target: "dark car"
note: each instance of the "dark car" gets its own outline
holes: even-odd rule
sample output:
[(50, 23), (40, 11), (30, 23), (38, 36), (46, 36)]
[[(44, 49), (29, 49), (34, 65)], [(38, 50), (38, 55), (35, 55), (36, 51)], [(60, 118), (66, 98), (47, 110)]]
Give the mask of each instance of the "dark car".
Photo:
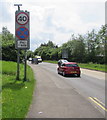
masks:
[(36, 58), (32, 58), (32, 64), (38, 64), (38, 59)]
[(68, 61), (64, 59), (60, 59), (58, 62), (58, 66), (61, 66), (62, 62), (63, 63), (69, 62)]
[(58, 74), (62, 74), (63, 76), (70, 75), (75, 75), (79, 77), (80, 77), (81, 71), (80, 72), (80, 67), (78, 66), (76, 62), (64, 62), (66, 63), (62, 63), (61, 66), (60, 66), (57, 68)]

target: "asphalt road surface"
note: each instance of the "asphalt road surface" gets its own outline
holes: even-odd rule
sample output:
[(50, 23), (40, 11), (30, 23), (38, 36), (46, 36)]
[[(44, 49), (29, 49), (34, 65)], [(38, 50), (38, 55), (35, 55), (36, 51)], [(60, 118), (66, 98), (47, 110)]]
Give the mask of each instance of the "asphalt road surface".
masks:
[(27, 118), (104, 118), (106, 109), (105, 108), (105, 73), (101, 72), (84, 69), (81, 69), (81, 77), (71, 77), (73, 76), (64, 77), (61, 75), (57, 74), (57, 66), (56, 64), (46, 63), (41, 63), (37, 65), (28, 63), (32, 68), (34, 72), (36, 81), (36, 85), (33, 97), (33, 100), (28, 113)]

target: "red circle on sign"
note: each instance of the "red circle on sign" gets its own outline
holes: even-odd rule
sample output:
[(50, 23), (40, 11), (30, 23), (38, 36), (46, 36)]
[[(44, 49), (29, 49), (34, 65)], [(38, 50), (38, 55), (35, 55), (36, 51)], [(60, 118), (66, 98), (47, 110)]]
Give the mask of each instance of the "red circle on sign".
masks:
[(29, 34), (29, 30), (25, 27), (19, 27), (16, 31), (16, 37), (21, 40), (24, 40), (28, 38)]
[[(25, 12), (21, 12), (17, 14), (16, 17), (16, 22), (20, 25), (24, 25), (28, 23), (29, 19), (28, 13), (27, 15)], [(18, 16), (21, 14), (25, 14), (23, 15), (27, 16), (27, 19), (25, 23), (22, 23), (18, 22)]]

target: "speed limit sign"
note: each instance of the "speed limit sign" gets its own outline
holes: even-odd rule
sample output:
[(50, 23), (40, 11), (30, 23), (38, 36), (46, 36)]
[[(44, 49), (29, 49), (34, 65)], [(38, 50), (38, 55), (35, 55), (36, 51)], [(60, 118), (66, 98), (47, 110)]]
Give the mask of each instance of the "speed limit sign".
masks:
[(19, 25), (23, 25), (27, 24), (27, 23), (29, 20), (29, 16), (24, 12), (20, 12), (20, 13), (16, 15), (16, 21)]

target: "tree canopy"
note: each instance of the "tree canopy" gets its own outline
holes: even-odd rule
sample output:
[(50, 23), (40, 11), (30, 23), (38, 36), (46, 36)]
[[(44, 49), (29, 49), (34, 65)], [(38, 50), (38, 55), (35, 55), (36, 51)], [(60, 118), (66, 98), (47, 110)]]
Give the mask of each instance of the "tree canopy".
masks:
[[(2, 33), (0, 34), (1, 38), (0, 36), (0, 41), (3, 41), (1, 42), (2, 44), (2, 60), (9, 61), (17, 61), (17, 50), (15, 48), (15, 38), (11, 32), (10, 34), (10, 31), (6, 28), (8, 27), (3, 27), (2, 29)], [(23, 53), (24, 55), (23, 51), (20, 51), (20, 60), (24, 59), (23, 58)]]
[(62, 58), (62, 51), (63, 49), (67, 49), (68, 53), (68, 60), (73, 61), (79, 62), (83, 62), (88, 63), (86, 62), (101, 63), (106, 63), (106, 57), (105, 53), (107, 50), (106, 51), (107, 41), (106, 43), (107, 39), (106, 34), (107, 27), (104, 25), (103, 27), (102, 25), (99, 31), (95, 31), (94, 28), (92, 31), (85, 33), (87, 34), (75, 36), (73, 33), (72, 36), (69, 41), (63, 44), (59, 47), (55, 45), (52, 41), (48, 41), (48, 43), (41, 44), (34, 52), (35, 55), (41, 55), (44, 60), (57, 60)]

